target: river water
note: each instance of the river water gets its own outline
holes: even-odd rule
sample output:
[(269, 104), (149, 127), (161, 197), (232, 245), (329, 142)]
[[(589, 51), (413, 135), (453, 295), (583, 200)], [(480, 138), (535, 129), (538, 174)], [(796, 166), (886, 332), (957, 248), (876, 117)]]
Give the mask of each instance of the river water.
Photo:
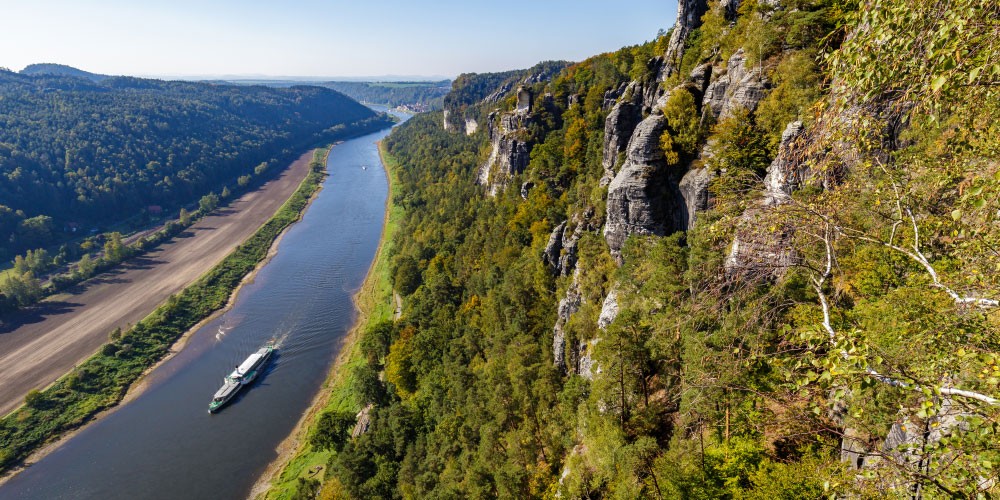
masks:
[[(183, 351), (149, 374), (147, 391), (86, 428), (48, 455), (0, 487), (0, 499), (243, 499), (276, 455), (275, 447), (290, 433), (317, 392), (356, 316), (351, 296), (360, 287), (379, 243), (388, 187), (375, 142), (388, 134), (387, 130), (341, 143), (332, 149), (327, 165), (329, 174), (319, 194), (300, 221), (287, 230), (275, 256), (239, 294), (233, 308), (193, 333)], [(281, 339), (281, 347), (260, 378), (216, 415), (207, 414), (207, 405), (227, 373), (272, 337)]]

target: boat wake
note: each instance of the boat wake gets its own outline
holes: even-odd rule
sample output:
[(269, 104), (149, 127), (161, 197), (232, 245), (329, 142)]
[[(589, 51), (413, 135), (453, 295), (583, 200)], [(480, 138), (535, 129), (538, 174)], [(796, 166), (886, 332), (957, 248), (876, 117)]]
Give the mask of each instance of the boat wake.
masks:
[(276, 349), (280, 349), (285, 341), (291, 333), (291, 329), (289, 328), (277, 334), (270, 339), (269, 343), (275, 347)]

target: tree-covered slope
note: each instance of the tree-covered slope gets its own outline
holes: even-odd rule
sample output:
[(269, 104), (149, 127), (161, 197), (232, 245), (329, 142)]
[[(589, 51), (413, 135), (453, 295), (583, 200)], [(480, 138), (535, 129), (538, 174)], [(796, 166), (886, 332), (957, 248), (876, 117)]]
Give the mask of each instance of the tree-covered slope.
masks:
[(398, 163), (395, 203), (406, 213), (394, 244), (394, 286), (404, 302), (401, 318), (365, 332), (360, 341), (365, 363), (352, 374), (358, 410), (370, 404), (368, 430), (348, 439), (345, 425), (319, 425), (311, 442), (334, 450), (319, 492), (323, 497), (804, 498), (962, 498), (998, 494), (1000, 365), (997, 198), (1000, 146), (996, 129), (1000, 51), (990, 43), (1000, 35), (997, 6), (969, 0), (916, 4), (903, 0), (841, 1), (837, 0), (683, 1), (672, 33), (653, 42), (588, 59), (540, 80), (501, 74), (478, 81), (508, 82), (470, 98), (459, 77), (444, 109), (481, 122), (463, 133), (440, 112), (415, 117), (389, 135), (386, 148)]
[(81, 78), (44, 74), (26, 75), (0, 71), (0, 238), (6, 259), (24, 250), (55, 243), (68, 223), (81, 226), (111, 223), (130, 217), (149, 205), (172, 207), (189, 204), (205, 194), (254, 170), (256, 165), (318, 141), (326, 132), (376, 117), (372, 111), (337, 92), (315, 87), (274, 88), (229, 86), (116, 77), (96, 82)]

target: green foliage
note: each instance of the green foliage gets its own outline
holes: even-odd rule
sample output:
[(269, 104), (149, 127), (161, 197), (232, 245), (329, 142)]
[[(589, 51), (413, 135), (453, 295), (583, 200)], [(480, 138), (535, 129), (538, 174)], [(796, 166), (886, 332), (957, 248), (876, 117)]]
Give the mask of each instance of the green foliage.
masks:
[(742, 211), (748, 195), (759, 191), (767, 169), (774, 154), (775, 146), (746, 111), (741, 110), (731, 117), (716, 124), (713, 131), (715, 140), (712, 155), (705, 162), (707, 166), (718, 173), (710, 185), (710, 189), (716, 197), (722, 201), (721, 206)]
[(412, 294), (420, 285), (421, 281), (421, 272), (418, 263), (414, 258), (408, 256), (404, 256), (399, 259), (397, 263), (393, 281), (399, 293), (405, 296)]
[(820, 98), (821, 94), (820, 84), (821, 76), (814, 51), (796, 51), (782, 58), (771, 77), (775, 86), (769, 94), (760, 102), (756, 111), (756, 121), (764, 131), (770, 135), (773, 144), (777, 144), (786, 125), (798, 119), (808, 125), (812, 122), (813, 116), (810, 110)]
[(768, 59), (785, 51), (818, 47), (822, 42), (833, 46), (838, 41), (834, 38), (828, 38), (836, 29), (845, 23), (845, 18), (855, 7), (851, 1), (829, 0), (792, 0), (779, 3), (755, 1), (741, 1), (735, 20), (727, 19), (725, 10), (716, 2), (703, 17), (703, 24), (699, 29), (700, 58), (707, 60), (726, 60), (741, 47), (747, 56), (747, 65), (754, 66), (765, 63)]
[[(621, 268), (611, 259), (600, 231), (607, 191), (600, 186), (605, 92), (645, 73), (647, 46), (625, 48), (569, 67), (537, 91), (551, 91), (556, 103), (530, 133), (535, 144), (528, 167), (514, 182), (533, 182), (526, 200), (513, 188), (488, 198), (472, 180), (485, 155), (482, 137), (443, 132), (440, 113), (416, 117), (385, 140), (400, 180), (392, 200), (407, 209), (393, 246), (393, 285), (407, 293), (405, 312), (396, 324), (370, 329), (361, 346), (360, 368), (350, 370), (354, 403), (376, 402), (370, 431), (329, 457), (324, 491), (356, 497), (818, 498), (828, 496), (889, 497), (916, 483), (928, 497), (974, 495), (977, 478), (995, 477), (997, 411), (964, 399), (962, 423), (941, 436), (905, 447), (912, 461), (880, 447), (893, 423), (933, 430), (948, 407), (938, 386), (958, 386), (996, 397), (1000, 378), (995, 312), (955, 302), (945, 289), (994, 299), (1000, 289), (997, 224), (997, 100), (950, 100), (933, 121), (916, 112), (902, 137), (852, 133), (884, 130), (886, 115), (822, 99), (824, 79), (851, 86), (858, 69), (830, 75), (815, 56), (821, 49), (834, 50), (851, 27), (835, 30), (856, 5), (828, 0), (791, 0), (781, 3), (743, 2), (738, 17), (729, 21), (715, 4), (692, 39), (682, 65), (724, 60), (741, 47), (775, 86), (755, 114), (744, 112), (703, 131), (694, 92), (675, 90), (663, 110), (669, 127), (660, 139), (678, 173), (707, 144), (704, 165), (713, 171), (711, 207), (686, 234), (630, 237)], [(764, 210), (757, 202), (780, 132), (790, 120), (812, 118), (825, 127), (808, 165), (828, 186), (797, 191), (794, 203)], [(738, 230), (743, 244), (766, 254), (769, 234), (794, 249), (796, 267), (761, 278), (733, 273), (725, 264)], [(541, 257), (553, 228), (563, 221), (580, 232), (573, 276), (556, 276)], [(553, 330), (560, 301), (571, 287), (582, 295), (578, 309), (562, 326), (569, 374), (552, 366)], [(883, 463), (858, 472), (840, 463), (840, 433), (854, 433)], [(597, 326), (603, 301), (614, 289), (619, 310), (613, 323)], [(832, 61), (892, 57), (891, 55), (836, 55)], [(935, 96), (933, 80), (908, 95)], [(848, 43), (844, 50), (882, 50), (872, 39), (866, 46)], [(821, 275), (831, 233), (830, 276)], [(926, 263), (905, 253), (919, 247), (925, 249)], [(829, 330), (820, 303), (830, 305)], [(399, 272), (405, 261), (420, 274)], [(748, 208), (761, 212), (753, 219), (742, 218)], [(991, 95), (976, 87), (966, 97)], [(912, 221), (897, 200), (916, 213)], [(761, 241), (743, 238), (761, 231)]]
[[(670, 96), (663, 108), (663, 113), (667, 120), (672, 145), (678, 154), (688, 157), (696, 153), (703, 139), (703, 132), (700, 118), (694, 97), (688, 89), (682, 87), (671, 91)], [(674, 151), (667, 148), (668, 145), (661, 141), (664, 152)], [(672, 161), (668, 160), (668, 165), (675, 164), (676, 160)]]
[(219, 196), (214, 193), (209, 193), (201, 198), (199, 201), (199, 209), (201, 213), (206, 214), (211, 212), (217, 208), (219, 203)]
[(451, 87), (451, 81), (445, 80), (437, 82), (324, 82), (320, 85), (340, 92), (360, 102), (380, 104), (392, 107), (404, 105), (415, 106), (427, 110), (440, 109), (443, 104), (443, 99)]
[[(938, 109), (944, 106), (968, 103), (963, 99), (992, 100), (996, 98), (995, 88), (1000, 78), (1000, 67), (992, 47), (1000, 31), (995, 20), (1000, 14), (1000, 7), (994, 3), (975, 0), (951, 0), (940, 4), (907, 2), (902, 0), (866, 0), (861, 2), (863, 7), (849, 17), (851, 25), (864, 25), (868, 29), (856, 31), (832, 57), (831, 62), (836, 72), (847, 80), (847, 89), (861, 101), (856, 104), (865, 106), (880, 99), (898, 103), (913, 103)], [(871, 49), (877, 43), (879, 50)]]
[(41, 392), (37, 389), (33, 389), (26, 394), (24, 401), (26, 406), (30, 408), (36, 408), (41, 407), (44, 403), (44, 398)]
[(349, 437), (349, 432), (353, 427), (355, 423), (355, 416), (348, 412), (336, 412), (326, 411), (320, 415), (313, 429), (309, 439), (310, 445), (315, 448), (320, 450), (331, 449), (338, 451), (342, 450)]

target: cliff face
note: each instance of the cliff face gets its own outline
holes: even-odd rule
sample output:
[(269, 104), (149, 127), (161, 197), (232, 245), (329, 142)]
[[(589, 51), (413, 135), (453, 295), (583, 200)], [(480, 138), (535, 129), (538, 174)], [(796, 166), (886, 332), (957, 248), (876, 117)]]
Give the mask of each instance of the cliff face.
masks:
[(680, 178), (677, 171), (668, 170), (659, 140), (667, 125), (667, 119), (661, 114), (653, 114), (646, 118), (636, 127), (629, 142), (625, 163), (608, 186), (607, 205), (607, 219), (603, 232), (613, 256), (620, 262), (621, 258), (620, 252), (628, 236), (633, 234), (661, 236), (684, 228), (687, 218), (679, 208), (680, 192), (677, 188)]
[(769, 87), (761, 67), (748, 68), (744, 49), (740, 49), (729, 58), (725, 67), (719, 71), (720, 75), (709, 84), (705, 93), (704, 104), (705, 113), (716, 120), (721, 120), (731, 117), (736, 109), (744, 109), (752, 112), (756, 110), (758, 104), (765, 95)]
[(468, 136), (477, 132), (489, 113), (495, 110), (497, 104), (509, 96), (521, 86), (528, 86), (547, 81), (571, 64), (565, 61), (546, 61), (538, 64), (528, 69), (494, 73), (477, 74), (473, 73), (459, 75), (452, 83), (452, 90), (444, 97), (442, 126), (446, 131), (463, 132)]
[(677, 17), (665, 56), (665, 64), (662, 71), (663, 77), (667, 77), (677, 72), (684, 54), (687, 42), (691, 32), (700, 26), (702, 18), (708, 9), (708, 0), (679, 0)]
[(519, 111), (504, 113), (494, 112), (489, 115), (487, 125), (490, 143), (490, 153), (488, 159), (479, 169), (477, 175), (477, 184), (485, 186), (489, 195), (494, 195), (506, 186), (508, 180), (515, 175), (521, 173), (527, 165), (530, 158), (530, 151), (532, 144), (520, 138), (531, 120), (530, 111)]

